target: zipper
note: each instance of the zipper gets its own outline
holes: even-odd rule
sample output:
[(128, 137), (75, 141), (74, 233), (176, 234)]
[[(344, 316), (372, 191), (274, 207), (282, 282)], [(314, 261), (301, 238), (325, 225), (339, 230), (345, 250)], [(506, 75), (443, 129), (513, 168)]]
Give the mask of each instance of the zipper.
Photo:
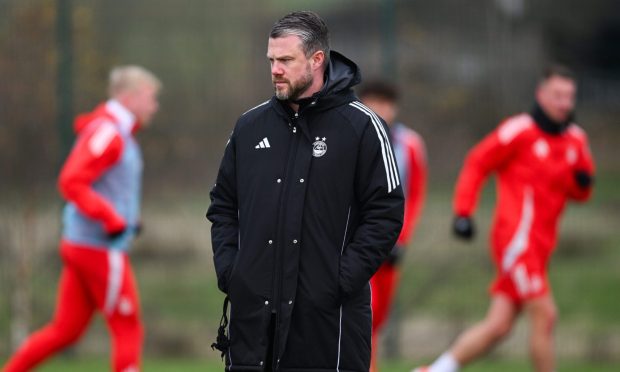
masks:
[(295, 120), (300, 116), (296, 112), (293, 119), (289, 126), (291, 127), (292, 137), (287, 153), (287, 160), (284, 177), (284, 189), (281, 194), (278, 212), (278, 227), (277, 231), (275, 248), (274, 279), (272, 284), (273, 300), (273, 306), (276, 306), (276, 312), (273, 344), (272, 365), (275, 365), (276, 371), (279, 367), (279, 359), (276, 358), (278, 354), (279, 332), (280, 317), (281, 313), (280, 304), (280, 299), (282, 288), (282, 261), (283, 251), (286, 244), (286, 240), (284, 236), (284, 219), (286, 216), (286, 207), (291, 184), (289, 180), (292, 176), (294, 169), (296, 155), (298, 147), (297, 125)]

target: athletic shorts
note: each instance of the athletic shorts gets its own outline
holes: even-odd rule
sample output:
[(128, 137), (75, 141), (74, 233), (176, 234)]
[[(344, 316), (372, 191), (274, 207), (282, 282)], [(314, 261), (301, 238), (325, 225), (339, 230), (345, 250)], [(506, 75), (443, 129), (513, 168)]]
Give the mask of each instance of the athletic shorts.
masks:
[(492, 295), (503, 294), (510, 298), (515, 304), (520, 305), (529, 300), (547, 295), (550, 291), (550, 287), (547, 275), (546, 265), (534, 258), (525, 254), (515, 262), (510, 269), (506, 271), (499, 267), (497, 269), (497, 275), (490, 287), (490, 291)]

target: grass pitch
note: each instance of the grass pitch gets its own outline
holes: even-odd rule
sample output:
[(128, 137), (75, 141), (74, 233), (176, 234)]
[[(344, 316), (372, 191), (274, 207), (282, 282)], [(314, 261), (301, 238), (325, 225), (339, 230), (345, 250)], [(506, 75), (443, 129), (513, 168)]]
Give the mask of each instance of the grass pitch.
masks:
[[(199, 372), (215, 372), (224, 370), (222, 362), (218, 360), (178, 359), (146, 359), (143, 368), (145, 372)], [(60, 356), (38, 369), (37, 372), (60, 372), (73, 371), (106, 372), (110, 370), (107, 359), (99, 359), (69, 358)], [(493, 359), (484, 359), (464, 369), (463, 372), (522, 372), (532, 370), (528, 361)], [(619, 370), (619, 365), (600, 363), (590, 363), (578, 361), (561, 361), (558, 370), (565, 372), (614, 372)], [(380, 364), (380, 372), (408, 372), (416, 365), (406, 361), (386, 361)]]

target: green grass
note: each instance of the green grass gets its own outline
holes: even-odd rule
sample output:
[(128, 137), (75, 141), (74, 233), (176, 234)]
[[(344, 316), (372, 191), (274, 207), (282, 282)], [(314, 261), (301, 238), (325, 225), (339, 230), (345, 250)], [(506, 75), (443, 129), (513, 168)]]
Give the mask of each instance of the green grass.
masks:
[[(145, 372), (175, 372), (179, 371), (188, 372), (199, 371), (204, 372), (223, 371), (223, 364), (218, 360), (180, 359), (146, 359), (143, 368)], [(109, 371), (108, 362), (102, 359), (93, 359), (58, 357), (36, 370), (39, 372), (57, 372), (76, 371), (105, 372)], [(528, 361), (484, 359), (469, 366), (462, 371), (465, 372), (520, 372), (532, 370)], [(580, 361), (561, 361), (558, 369), (564, 372), (614, 372), (618, 370), (618, 365), (598, 363), (588, 363)], [(408, 372), (415, 366), (412, 362), (402, 361), (386, 361), (380, 365), (381, 372)]]

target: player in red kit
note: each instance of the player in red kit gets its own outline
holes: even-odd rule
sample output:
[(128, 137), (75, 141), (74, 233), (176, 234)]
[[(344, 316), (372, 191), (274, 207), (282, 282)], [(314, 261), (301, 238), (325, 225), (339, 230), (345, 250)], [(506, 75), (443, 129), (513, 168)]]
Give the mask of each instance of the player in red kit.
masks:
[(560, 66), (553, 66), (546, 71), (536, 90), (536, 104), (531, 112), (510, 117), (469, 152), (457, 182), (454, 201), (454, 231), (460, 238), (471, 239), (474, 235), (473, 215), (482, 184), (491, 173), (497, 176), (497, 202), (491, 235), (491, 254), (496, 267), (496, 277), (491, 286), (491, 302), (486, 318), (463, 333), (456, 341), (453, 346), (430, 366), (417, 369), (417, 371), (454, 372), (488, 351), (510, 332), (518, 315), (523, 311), (528, 317), (530, 328), (530, 353), (536, 372), (552, 372), (555, 368), (553, 344), (553, 330), (556, 317), (556, 308), (547, 277), (547, 269), (551, 255), (555, 247), (560, 216), (568, 200), (585, 201), (591, 196), (594, 168), (586, 133), (573, 122), (576, 91), (575, 78), (569, 70)]
[(420, 135), (411, 129), (396, 121), (398, 110), (399, 93), (396, 87), (386, 82), (380, 81), (372, 81), (365, 84), (360, 91), (360, 98), (364, 104), (380, 116), (386, 123), (390, 129), (390, 137), (398, 167), (405, 198), (405, 206), (403, 226), (397, 242), (387, 259), (371, 279), (373, 320), (372, 325), (372, 348), (371, 371), (377, 371), (377, 353), (378, 341), (381, 328), (385, 325), (398, 284), (400, 273), (399, 265), (404, 249), (410, 241), (422, 208), (425, 195), (427, 175), (426, 152), (424, 143)]
[(79, 339), (97, 310), (104, 316), (112, 337), (112, 366), (114, 371), (139, 372), (143, 333), (137, 288), (127, 252), (133, 239), (140, 229), (140, 206), (142, 159), (139, 146), (134, 137), (135, 132), (146, 126), (158, 109), (157, 95), (161, 83), (152, 73), (138, 66), (122, 66), (111, 70), (109, 86), (110, 99), (90, 113), (78, 116), (75, 122), (77, 137), (73, 148), (61, 171), (59, 182), (60, 192), (67, 201), (63, 216), (63, 228), (60, 250), (63, 266), (59, 284), (56, 310), (52, 321), (29, 337), (2, 369), (6, 372), (21, 372), (30, 370), (50, 356)]

